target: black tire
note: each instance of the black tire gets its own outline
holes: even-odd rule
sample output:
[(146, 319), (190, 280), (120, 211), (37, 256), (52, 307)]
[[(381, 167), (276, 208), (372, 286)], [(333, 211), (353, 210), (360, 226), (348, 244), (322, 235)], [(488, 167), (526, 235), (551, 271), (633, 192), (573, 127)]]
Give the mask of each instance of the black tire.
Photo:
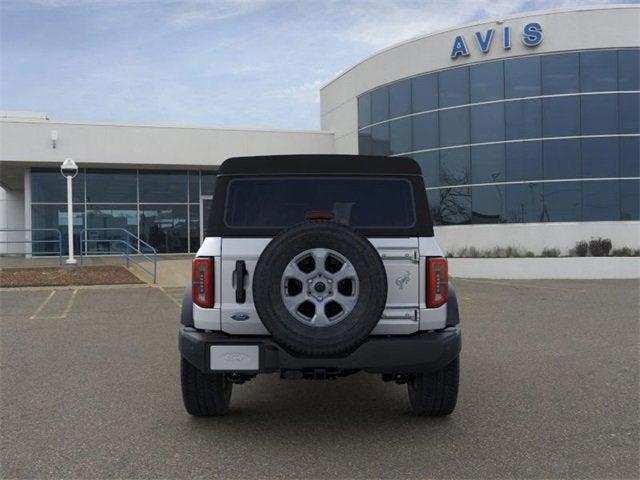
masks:
[[(262, 322), (279, 344), (290, 352), (311, 357), (339, 355), (352, 351), (364, 341), (378, 322), (386, 303), (387, 293), (386, 271), (378, 252), (366, 238), (351, 228), (334, 222), (314, 220), (299, 224), (281, 233), (272, 240), (263, 252), (256, 266), (253, 281), (253, 297), (256, 309)], [(350, 313), (334, 325), (319, 328), (307, 325), (297, 319), (286, 309), (281, 296), (282, 275), (288, 263), (298, 254), (314, 248), (326, 248), (336, 251), (349, 261), (357, 273), (359, 285), (358, 299)]]
[(439, 371), (428, 373), (420, 373), (415, 375), (408, 383), (408, 388), (409, 398), (412, 409), (415, 414), (425, 416), (443, 416), (451, 414), (454, 410), (456, 405), (457, 399), (459, 380), (459, 356), (457, 358)]
[(203, 373), (183, 358), (181, 358), (181, 381), (182, 393), (184, 405), (188, 413), (195, 416), (220, 416), (227, 413), (230, 402), (233, 384), (226, 378), (224, 374), (217, 373), (207, 374)]

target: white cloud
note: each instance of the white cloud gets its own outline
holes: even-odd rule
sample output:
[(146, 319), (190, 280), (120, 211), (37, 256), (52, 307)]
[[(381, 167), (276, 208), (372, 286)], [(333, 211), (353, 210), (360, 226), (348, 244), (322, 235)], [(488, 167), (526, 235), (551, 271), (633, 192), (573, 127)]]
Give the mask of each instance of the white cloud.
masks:
[(188, 0), (175, 3), (175, 8), (171, 14), (171, 23), (176, 26), (182, 28), (187, 28), (195, 25), (209, 23), (249, 14), (267, 7), (279, 1), (276, 0)]

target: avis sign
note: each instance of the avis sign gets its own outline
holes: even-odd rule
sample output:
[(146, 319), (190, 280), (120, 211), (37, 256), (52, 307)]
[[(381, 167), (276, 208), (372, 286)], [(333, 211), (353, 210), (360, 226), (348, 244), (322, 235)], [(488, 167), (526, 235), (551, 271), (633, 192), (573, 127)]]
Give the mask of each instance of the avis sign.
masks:
[[(537, 22), (531, 22), (524, 25), (522, 29), (521, 38), (522, 43), (527, 47), (536, 47), (543, 41), (543, 30), (541, 24)], [(496, 33), (496, 29), (488, 29), (486, 32), (478, 31), (474, 33), (475, 42), (482, 53), (488, 53), (494, 40)], [(459, 35), (455, 37), (450, 57), (454, 60), (460, 56), (466, 57), (470, 55), (470, 51), (463, 35)], [(510, 51), (512, 43), (512, 28), (506, 25), (502, 30), (502, 48)]]

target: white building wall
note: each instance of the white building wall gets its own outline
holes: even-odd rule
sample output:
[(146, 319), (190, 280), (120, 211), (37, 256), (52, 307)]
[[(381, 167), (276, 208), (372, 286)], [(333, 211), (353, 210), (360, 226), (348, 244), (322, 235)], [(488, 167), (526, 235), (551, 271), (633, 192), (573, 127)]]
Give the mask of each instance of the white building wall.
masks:
[[(24, 192), (20, 190), (6, 190), (0, 186), (0, 230), (7, 229), (24, 229)], [(0, 243), (0, 253), (21, 253), (25, 251), (25, 245), (20, 243), (7, 244), (5, 243)], [(0, 242), (12, 240), (20, 240), (24, 239), (24, 232), (0, 232)]]

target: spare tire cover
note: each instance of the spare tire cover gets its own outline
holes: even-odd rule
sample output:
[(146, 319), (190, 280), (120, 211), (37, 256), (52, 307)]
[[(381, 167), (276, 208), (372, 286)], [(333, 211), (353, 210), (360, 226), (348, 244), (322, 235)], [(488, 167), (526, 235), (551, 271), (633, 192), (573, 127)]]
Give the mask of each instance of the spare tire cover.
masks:
[(276, 236), (265, 248), (256, 266), (253, 281), (253, 297), (256, 309), (262, 322), (279, 344), (290, 352), (307, 356), (323, 356), (344, 354), (353, 350), (365, 340), (380, 319), (387, 297), (387, 281), (385, 269), (378, 252), (366, 238), (348, 226), (329, 221), (313, 220), (296, 225)]

